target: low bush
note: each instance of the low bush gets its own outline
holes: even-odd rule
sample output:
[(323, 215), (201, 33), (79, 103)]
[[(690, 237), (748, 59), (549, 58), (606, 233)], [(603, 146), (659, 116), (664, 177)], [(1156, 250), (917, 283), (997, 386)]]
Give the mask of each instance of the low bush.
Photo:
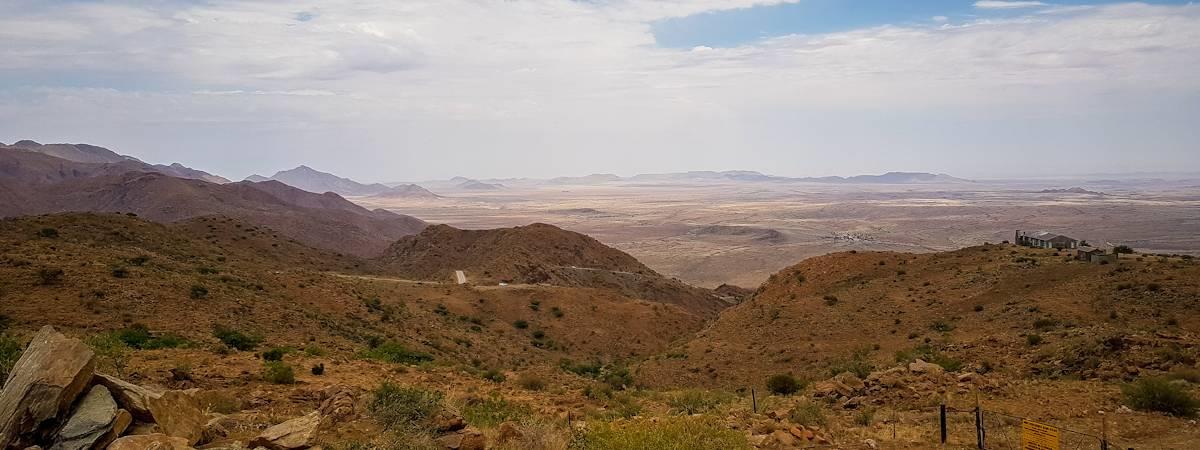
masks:
[(684, 416), (678, 416), (653, 420), (634, 420), (630, 421), (589, 423), (587, 429), (575, 437), (570, 447), (582, 450), (737, 450), (751, 448), (744, 434), (735, 430), (731, 430), (715, 418)]
[(292, 352), (292, 349), (283, 347), (276, 347), (269, 350), (265, 351), (261, 354), (261, 358), (266, 361), (282, 361), (285, 355)]
[(360, 352), (359, 356), (364, 359), (369, 359), (393, 363), (415, 365), (431, 361), (435, 358), (428, 354), (407, 349), (404, 345), (390, 340), (372, 348), (367, 349)]
[(540, 377), (533, 374), (525, 373), (518, 376), (516, 380), (517, 385), (524, 389), (532, 391), (542, 391), (546, 386), (546, 381)]
[(727, 393), (718, 391), (710, 391), (699, 389), (691, 389), (671, 394), (667, 399), (666, 403), (670, 406), (672, 411), (678, 413), (688, 415), (710, 412), (717, 408), (721, 405), (733, 401), (733, 396)]
[(8, 336), (0, 336), (0, 387), (2, 387), (10, 372), (13, 367), (19, 359), (23, 351), (22, 346), (14, 339)]
[(114, 332), (115, 337), (131, 348), (136, 349), (148, 350), (185, 347), (191, 345), (188, 340), (180, 336), (174, 334), (168, 333), (157, 336), (151, 333), (147, 326), (138, 322), (128, 327)]
[(789, 412), (789, 419), (796, 424), (808, 426), (825, 426), (828, 422), (823, 409), (817, 402), (806, 400), (795, 405)]
[(876, 368), (870, 359), (870, 348), (862, 348), (853, 352), (847, 357), (836, 359), (830, 362), (829, 370), (830, 376), (834, 376), (846, 372), (854, 373), (857, 377), (865, 379)]
[(1193, 417), (1200, 406), (1200, 402), (1187, 391), (1184, 385), (1174, 383), (1165, 378), (1143, 378), (1122, 388), (1126, 404), (1135, 409), (1149, 411), (1157, 411), (1180, 417)]
[(1037, 346), (1039, 345), (1044, 341), (1041, 335), (1034, 333), (1026, 335), (1026, 341), (1029, 346)]
[(294, 369), (290, 366), (280, 361), (269, 361), (265, 362), (262, 376), (263, 380), (275, 384), (291, 384), (295, 383), (295, 378)]
[(368, 406), (368, 413), (386, 429), (393, 430), (427, 430), (431, 419), (443, 408), (443, 396), (441, 392), (414, 387), (401, 386), (385, 382), (374, 390), (372, 399)]
[(503, 383), (506, 379), (506, 375), (502, 372), (498, 370), (494, 369), (490, 369), (483, 372), (482, 377), (487, 380), (498, 383)]
[(518, 320), (513, 323), (513, 326), (517, 329), (527, 329), (529, 326), (528, 322), (524, 320)]
[(53, 285), (61, 283), (64, 275), (64, 270), (57, 268), (43, 268), (38, 270), (37, 275), (39, 284), (44, 285)]
[(319, 376), (324, 375), (325, 371), (325, 367), (323, 363), (319, 363), (316, 365), (312, 366), (310, 371), (312, 375)]
[(231, 349), (242, 351), (250, 351), (255, 349), (261, 343), (262, 339), (259, 335), (245, 333), (237, 330), (218, 325), (214, 328), (213, 335), (227, 347)]
[(202, 299), (207, 298), (209, 292), (207, 288), (203, 286), (199, 285), (192, 285), (189, 292), (189, 297), (193, 299)]
[(802, 382), (794, 376), (790, 374), (777, 374), (768, 378), (766, 385), (769, 392), (778, 395), (790, 395), (798, 391), (803, 388)]
[(533, 415), (531, 408), (522, 404), (508, 401), (502, 397), (496, 395), (485, 399), (473, 398), (466, 401), (461, 409), (462, 415), (465, 421), (475, 426), (490, 428), (509, 421), (516, 422), (523, 420)]

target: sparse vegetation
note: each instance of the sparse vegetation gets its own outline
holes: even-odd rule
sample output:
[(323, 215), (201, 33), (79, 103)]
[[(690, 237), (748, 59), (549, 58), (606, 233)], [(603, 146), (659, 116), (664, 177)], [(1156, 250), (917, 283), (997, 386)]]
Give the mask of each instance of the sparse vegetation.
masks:
[(837, 304), (838, 304), (839, 300), (837, 296), (831, 295), (827, 295), (823, 297), (823, 298), (827, 306), (833, 306)]
[(524, 320), (518, 320), (513, 323), (514, 328), (519, 329), (527, 329), (529, 326), (528, 322)]
[(385, 382), (374, 390), (372, 399), (368, 406), (368, 413), (387, 430), (410, 430), (414, 431), (427, 430), (429, 426), (429, 422), (443, 407), (443, 393), (416, 387), (402, 386)]
[(264, 381), (275, 384), (291, 384), (295, 383), (295, 377), (294, 370), (291, 366), (286, 364), (281, 361), (275, 361), (269, 360), (264, 363), (263, 375), (262, 376)]
[(933, 347), (927, 344), (922, 344), (910, 350), (897, 351), (895, 357), (896, 362), (906, 364), (920, 359), (926, 362), (939, 365), (948, 371), (959, 371), (963, 366), (962, 361), (952, 358)]
[(1038, 334), (1034, 333), (1026, 334), (1026, 341), (1027, 345), (1032, 346), (1037, 346), (1041, 344), (1043, 340), (1042, 336)]
[(255, 349), (263, 340), (260, 336), (221, 326), (214, 327), (213, 335), (227, 347), (234, 350), (243, 351), (250, 351)]
[(151, 350), (156, 349), (185, 347), (191, 344), (188, 340), (180, 336), (168, 332), (158, 336), (153, 335), (149, 329), (144, 324), (136, 323), (128, 327), (114, 332), (116, 337), (127, 346), (134, 349)]
[(517, 385), (524, 389), (532, 391), (540, 391), (546, 388), (546, 381), (541, 377), (531, 373), (521, 373), (516, 380)]
[(870, 348), (861, 348), (854, 351), (849, 355), (845, 357), (832, 360), (829, 366), (829, 375), (834, 376), (846, 372), (850, 372), (861, 378), (866, 378), (871, 372), (875, 370), (875, 365), (870, 361)]
[(1166, 378), (1144, 378), (1128, 385), (1123, 390), (1126, 404), (1135, 409), (1161, 412), (1180, 417), (1193, 417), (1200, 406), (1200, 402), (1191, 395), (1183, 385), (1173, 383)]
[(735, 450), (751, 448), (743, 434), (735, 430), (731, 430), (713, 418), (684, 416), (653, 420), (637, 420), (622, 422), (601, 422), (589, 425), (586, 431), (579, 435), (573, 440), (571, 448), (587, 450)]
[(731, 402), (734, 397), (730, 394), (720, 391), (714, 391), (699, 389), (689, 389), (670, 394), (667, 398), (667, 404), (671, 407), (671, 411), (681, 414), (690, 415), (710, 412), (722, 405)]
[(207, 297), (209, 293), (208, 289), (201, 285), (191, 285), (189, 293), (189, 297), (193, 299), (203, 299)]
[(803, 383), (797, 378), (791, 374), (777, 374), (768, 378), (766, 382), (766, 386), (769, 392), (778, 395), (791, 395), (803, 388)]
[(359, 356), (364, 359), (369, 359), (400, 364), (419, 364), (431, 361), (434, 359), (431, 355), (424, 353), (410, 350), (402, 344), (391, 341), (387, 341), (377, 346), (361, 351)]
[(803, 400), (795, 405), (789, 412), (789, 419), (794, 423), (809, 426), (825, 426), (828, 422), (821, 405), (811, 400)]
[(60, 284), (62, 282), (64, 275), (64, 270), (57, 268), (48, 267), (46, 268), (42, 268), (37, 271), (37, 275), (39, 284), (44, 286)]
[(466, 400), (461, 410), (464, 420), (473, 425), (483, 427), (494, 427), (506, 421), (519, 422), (533, 415), (531, 408), (522, 404), (511, 402), (498, 395), (494, 395), (486, 398), (473, 397)]
[(0, 386), (2, 388), (11, 370), (18, 360), (23, 351), (23, 347), (14, 338), (4, 335), (0, 335)]

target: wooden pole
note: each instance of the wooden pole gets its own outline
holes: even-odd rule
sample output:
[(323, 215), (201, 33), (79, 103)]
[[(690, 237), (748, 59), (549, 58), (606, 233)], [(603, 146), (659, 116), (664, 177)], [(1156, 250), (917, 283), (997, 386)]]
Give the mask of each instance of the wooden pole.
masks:
[(752, 398), (752, 409), (753, 413), (757, 414), (757, 408), (756, 391), (753, 387), (751, 390)]

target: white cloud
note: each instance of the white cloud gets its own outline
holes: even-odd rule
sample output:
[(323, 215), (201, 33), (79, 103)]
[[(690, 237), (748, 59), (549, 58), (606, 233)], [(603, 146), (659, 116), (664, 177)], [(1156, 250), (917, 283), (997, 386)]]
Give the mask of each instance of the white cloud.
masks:
[[(482, 171), (525, 167), (490, 154), (512, 150), (537, 161), (548, 175), (568, 164), (602, 164), (597, 158), (621, 158), (663, 165), (719, 159), (722, 150), (756, 145), (785, 160), (796, 138), (791, 124), (762, 130), (763, 118), (831, 111), (928, 115), (932, 121), (966, 114), (982, 117), (1003, 110), (1019, 115), (1079, 115), (1124, 107), (1130, 99), (1151, 103), (1198, 96), (1200, 65), (1200, 6), (1114, 5), (995, 21), (880, 27), (820, 35), (778, 37), (731, 48), (657, 48), (648, 23), (663, 18), (777, 2), (747, 0), (582, 2), (565, 0), (482, 2), (465, 0), (327, 1), (310, 8), (275, 2), (240, 1), (40, 7), (38, 1), (0, 5), (0, 132), (20, 139), (31, 130), (72, 130), (82, 142), (108, 136), (132, 150), (155, 147), (119, 130), (205, 131), (194, 140), (179, 140), (182, 149), (224, 147), (238, 139), (294, 149), (294, 158), (317, 157), (330, 146), (358, 140), (360, 147), (343, 150), (340, 156), (386, 148), (398, 170), (408, 170), (416, 159), (468, 153)], [(5, 82), (6, 73), (71, 80), (67, 85), (116, 85), (120, 89), (28, 88), (35, 81)], [(389, 170), (388, 163), (355, 170)]]
[(1036, 1), (1013, 1), (989, 0), (987, 1), (978, 1), (974, 3), (974, 7), (981, 9), (1012, 9), (1035, 8), (1050, 6), (1044, 2)]

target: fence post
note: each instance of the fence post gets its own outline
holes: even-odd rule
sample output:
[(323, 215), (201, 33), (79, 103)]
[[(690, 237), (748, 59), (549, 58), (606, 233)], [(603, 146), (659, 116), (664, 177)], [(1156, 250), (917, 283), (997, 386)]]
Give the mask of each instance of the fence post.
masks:
[(1101, 446), (1101, 450), (1107, 450), (1109, 449), (1107, 437), (1108, 425), (1107, 421), (1107, 417), (1102, 417), (1102, 433)]
[(757, 408), (756, 391), (753, 387), (751, 390), (752, 398), (752, 409), (753, 413), (757, 414)]
[(986, 431), (983, 420), (983, 412), (979, 398), (978, 393), (976, 393), (976, 401), (975, 416), (977, 440), (977, 448), (981, 450), (985, 449)]
[(939, 408), (939, 412), (940, 438), (941, 445), (945, 445), (947, 441), (947, 407), (944, 401)]

